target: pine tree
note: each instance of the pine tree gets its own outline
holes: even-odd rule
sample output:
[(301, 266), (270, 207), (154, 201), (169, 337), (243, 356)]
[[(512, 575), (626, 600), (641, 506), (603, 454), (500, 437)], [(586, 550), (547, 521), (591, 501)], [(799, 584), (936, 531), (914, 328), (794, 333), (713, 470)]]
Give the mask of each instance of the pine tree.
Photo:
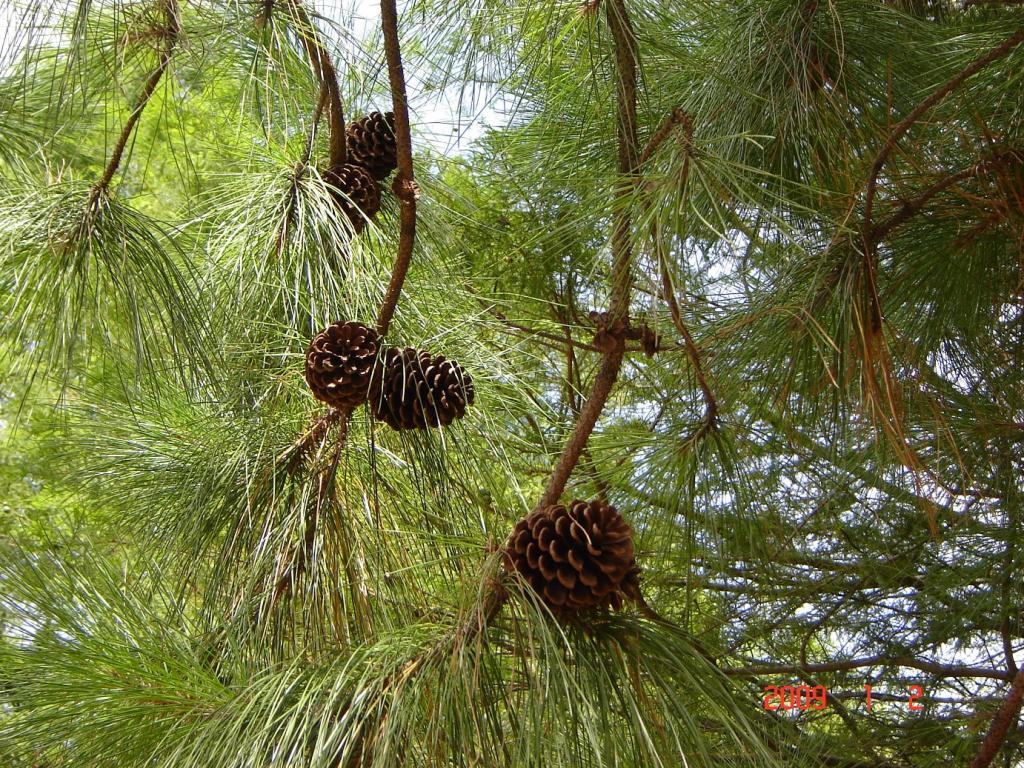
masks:
[[(116, 0), (60, 4), (4, 0), (0, 45), (0, 763), (13, 766), (567, 768), (673, 766), (1013, 766), (1024, 760), (1024, 657), (1024, 512), (1024, 5), (997, 0), (455, 1), (330, 7), (307, 0)], [(472, 136), (452, 150), (435, 129), (445, 109), (456, 135), (472, 114)]]

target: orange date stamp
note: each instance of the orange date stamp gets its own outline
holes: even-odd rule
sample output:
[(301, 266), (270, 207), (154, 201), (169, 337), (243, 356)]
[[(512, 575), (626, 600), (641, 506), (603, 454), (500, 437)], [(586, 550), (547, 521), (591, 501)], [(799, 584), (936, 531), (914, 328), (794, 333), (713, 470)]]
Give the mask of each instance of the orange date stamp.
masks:
[[(828, 705), (828, 690), (823, 686), (793, 685), (776, 686), (767, 684), (763, 689), (763, 708), (769, 711), (790, 711), (825, 710)], [(921, 685), (910, 685), (905, 703), (910, 711), (919, 711), (925, 708), (918, 700), (925, 695)], [(872, 685), (864, 684), (865, 702), (868, 711), (872, 706)]]

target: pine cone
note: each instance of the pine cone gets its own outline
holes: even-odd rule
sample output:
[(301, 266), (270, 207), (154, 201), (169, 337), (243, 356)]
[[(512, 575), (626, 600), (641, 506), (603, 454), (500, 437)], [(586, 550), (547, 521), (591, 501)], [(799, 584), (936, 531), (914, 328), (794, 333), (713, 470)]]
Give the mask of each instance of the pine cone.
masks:
[(306, 353), (305, 377), (314, 397), (336, 408), (350, 410), (366, 402), (380, 344), (378, 335), (374, 330), (360, 323), (338, 321), (325, 329), (313, 339)]
[(397, 149), (394, 129), (395, 117), (393, 112), (381, 113), (375, 111), (349, 124), (347, 131), (349, 162), (364, 166), (377, 181), (384, 180), (397, 166)]
[(347, 163), (327, 169), (322, 175), (324, 181), (333, 187), (331, 192), (336, 202), (351, 224), (354, 233), (359, 233), (365, 228), (367, 218), (372, 218), (380, 209), (380, 189), (370, 172), (361, 166), (351, 163)]
[(373, 416), (397, 430), (445, 426), (464, 415), (467, 406), (473, 403), (475, 394), (472, 379), (459, 364), (440, 355), (432, 355), (426, 351), (407, 348), (400, 351), (396, 349), (389, 349), (382, 363), (375, 371), (370, 406)]
[(536, 510), (518, 522), (506, 545), (506, 568), (518, 572), (553, 611), (560, 614), (570, 614), (607, 606), (621, 608), (623, 597), (637, 599), (639, 595), (639, 569), (636, 564), (631, 528), (613, 506), (599, 500), (590, 501), (574, 500), (568, 507), (559, 504)]

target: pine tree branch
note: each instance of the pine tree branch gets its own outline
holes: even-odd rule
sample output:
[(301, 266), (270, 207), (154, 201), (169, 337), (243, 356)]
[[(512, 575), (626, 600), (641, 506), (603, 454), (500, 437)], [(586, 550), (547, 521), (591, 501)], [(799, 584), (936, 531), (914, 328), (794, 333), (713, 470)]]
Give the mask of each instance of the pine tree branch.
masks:
[(304, 458), (311, 448), (322, 441), (327, 431), (343, 417), (343, 412), (333, 408), (318, 419), (310, 428), (287, 449), (280, 454), (277, 459), (277, 464), (285, 464), (289, 471), (293, 471)]
[(310, 160), (318, 127), (323, 111), (327, 105), (329, 97), (329, 90), (322, 86), (320, 96), (314, 111), (301, 162), (303, 166), (307, 165)]
[(419, 193), (414, 176), (410, 123), (407, 92), (398, 31), (398, 18), (395, 0), (381, 0), (381, 19), (395, 119), (395, 131), (398, 171), (392, 188), (400, 203), (400, 226), (398, 247), (390, 281), (377, 318), (376, 329), (381, 336), (387, 335), (411, 261), (416, 235), (416, 203)]
[(982, 172), (992, 165), (997, 165), (1005, 158), (1013, 155), (1012, 150), (1003, 148), (992, 155), (968, 167), (947, 176), (935, 182), (911, 200), (904, 202), (898, 210), (886, 219), (873, 227), (870, 233), (870, 239), (876, 243), (881, 242), (896, 228), (922, 211), (925, 205), (937, 195), (956, 184)]
[(328, 97), (328, 116), (330, 128), (329, 151), (329, 165), (333, 167), (347, 162), (347, 150), (344, 112), (337, 75), (329, 54), (323, 44), (319, 34), (303, 4), (298, 0), (288, 0), (296, 25), (299, 36), (305, 49), (314, 73)]
[(591, 389), (538, 504), (540, 508), (557, 503), (606, 404), (620, 372), (625, 352), (625, 334), (629, 324), (629, 304), (632, 285), (631, 265), (632, 259), (630, 199), (638, 166), (638, 137), (636, 112), (637, 86), (637, 42), (623, 0), (607, 0), (606, 9), (615, 49), (617, 106), (616, 125), (619, 179), (615, 194), (611, 246), (613, 261), (608, 325), (622, 329), (620, 333), (609, 334), (609, 344)]
[(526, 326), (511, 320), (492, 304), (477, 296), (476, 301), (487, 312), (509, 329), (552, 342), (552, 346), (560, 350), (568, 344), (575, 348), (595, 352), (601, 351), (596, 346), (573, 339), (566, 330), (566, 336), (560, 336), (554, 333)]
[(683, 125), (688, 136), (687, 147), (692, 139), (692, 121), (685, 111), (677, 106), (666, 116), (661, 124), (651, 136), (641, 153), (638, 162), (641, 166), (645, 164), (677, 125)]
[(897, 145), (900, 138), (930, 109), (940, 103), (943, 99), (967, 80), (990, 64), (1007, 55), (1024, 41), (1024, 26), (1020, 26), (1017, 31), (1002, 43), (972, 62), (916, 106), (909, 114), (892, 129), (886, 141), (874, 160), (866, 188), (863, 231), (869, 234), (872, 230), (873, 206), (880, 174)]
[(339, 430), (330, 464), (318, 474), (316, 479), (317, 489), (316, 497), (309, 502), (306, 512), (302, 547), (297, 556), (289, 558), (274, 586), (270, 606), (272, 610), (281, 596), (294, 585), (296, 578), (307, 569), (307, 563), (312, 560), (321, 511), (333, 497), (333, 490), (338, 464), (347, 440), (351, 411), (332, 410), (291, 447), (296, 450), (296, 455), (301, 456), (315, 444), (322, 442), (331, 424), (338, 422)]
[(615, 196), (611, 247), (613, 259), (611, 295), (609, 309), (611, 324), (622, 323), (629, 326), (629, 305), (632, 282), (632, 267), (631, 218), (629, 203), (638, 167), (637, 88), (637, 40), (623, 0), (609, 0), (606, 5), (607, 19), (614, 40), (616, 67), (618, 170), (620, 175)]
[[(673, 287), (667, 259), (653, 219), (650, 234), (661, 272), (662, 296), (669, 308), (673, 324), (684, 339), (684, 345), (700, 387), (705, 405), (705, 421), (695, 438), (713, 430), (717, 425), (718, 403), (708, 383), (702, 363), (699, 349), (683, 319)], [(693, 140), (693, 122), (684, 111), (677, 107), (665, 120), (649, 141), (640, 159), (641, 165), (670, 132), (674, 126), (680, 124), (684, 126), (683, 147), (684, 155), (679, 188), (685, 192), (688, 179)], [(646, 209), (650, 211), (650, 201), (645, 197)]]
[(667, 265), (662, 263), (662, 285), (664, 298), (669, 307), (673, 323), (679, 333), (683, 336), (685, 348), (692, 365), (705, 405), (705, 421), (704, 428), (709, 431), (716, 428), (718, 421), (718, 402), (708, 382), (702, 363), (700, 351), (688, 327), (683, 320), (673, 288)]
[[(1002, 43), (972, 62), (922, 101), (902, 120), (892, 129), (874, 160), (866, 187), (862, 236), (864, 249), (863, 258), (866, 279), (868, 322), (865, 344), (865, 351), (870, 349), (869, 340), (880, 336), (883, 316), (877, 282), (876, 252), (877, 240), (872, 237), (874, 228), (872, 223), (874, 203), (879, 178), (885, 165), (897, 146), (900, 138), (926, 113), (967, 80), (990, 64), (1007, 55), (1024, 40), (1024, 26), (1020, 26), (1017, 31)], [(898, 426), (895, 431), (900, 432)]]
[(119, 168), (124, 152), (137, 124), (169, 65), (181, 30), (177, 0), (164, 0), (165, 26), (159, 31), (166, 41), (157, 66), (152, 72), (143, 87), (115, 145), (102, 175), (94, 188), (98, 192), (106, 191)]
[(1005, 740), (1008, 729), (1019, 713), (1024, 699), (1024, 669), (1021, 669), (1014, 677), (1009, 691), (1003, 703), (994, 716), (988, 731), (977, 754), (971, 764), (969, 768), (987, 768), (1000, 750)]

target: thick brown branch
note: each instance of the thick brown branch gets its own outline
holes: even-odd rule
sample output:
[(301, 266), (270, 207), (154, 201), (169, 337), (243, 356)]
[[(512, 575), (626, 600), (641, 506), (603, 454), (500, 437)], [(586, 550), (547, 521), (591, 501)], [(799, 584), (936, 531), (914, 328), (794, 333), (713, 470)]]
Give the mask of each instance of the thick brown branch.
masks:
[(611, 324), (622, 322), (625, 326), (629, 326), (629, 303), (632, 284), (631, 270), (632, 262), (631, 226), (632, 222), (629, 205), (638, 167), (637, 88), (637, 40), (623, 0), (609, 0), (606, 5), (607, 19), (614, 40), (616, 67), (618, 170), (620, 175), (615, 196), (611, 247), (613, 259), (611, 293), (609, 311)]
[[(630, 200), (638, 166), (636, 103), (637, 54), (635, 33), (629, 20), (623, 0), (608, 0), (606, 4), (607, 18), (614, 42), (616, 67), (616, 90), (618, 101), (616, 123), (619, 181), (615, 195), (611, 247), (613, 261), (609, 325), (628, 329), (632, 257)], [(614, 337), (607, 349), (589, 395), (582, 408), (539, 502), (540, 507), (557, 503), (605, 406), (620, 372), (625, 351), (624, 336)]]
[(1019, 713), (1024, 699), (1024, 670), (1020, 670), (1015, 676), (1007, 696), (993, 718), (988, 731), (977, 754), (971, 764), (969, 768), (987, 768), (1000, 750), (1005, 740), (1008, 729)]
[(169, 65), (180, 31), (179, 9), (176, 0), (165, 0), (165, 27), (160, 32), (167, 42), (161, 53), (157, 67), (153, 70), (142, 89), (115, 145), (102, 175), (94, 188), (99, 191), (105, 191), (109, 186), (121, 163), (124, 152), (137, 124)]
[(337, 74), (330, 57), (321, 40), (318, 32), (305, 8), (299, 0), (289, 0), (298, 33), (306, 52), (314, 73), (327, 95), (328, 103), (328, 116), (330, 128), (329, 153), (329, 165), (334, 166), (345, 163), (347, 159), (345, 120)]
[(570, 476), (577, 465), (588, 440), (604, 408), (618, 375), (624, 355), (624, 345), (619, 342), (612, 351), (606, 352), (589, 395), (580, 412), (572, 432), (565, 445), (538, 505), (542, 507), (557, 503), (563, 492)]
[(418, 197), (418, 190), (414, 177), (410, 124), (407, 93), (398, 30), (398, 18), (395, 0), (381, 0), (382, 27), (395, 119), (395, 130), (398, 172), (392, 188), (400, 202), (400, 226), (398, 247), (390, 281), (379, 312), (376, 325), (378, 333), (386, 335), (393, 317), (411, 261), (416, 235), (416, 201)]

